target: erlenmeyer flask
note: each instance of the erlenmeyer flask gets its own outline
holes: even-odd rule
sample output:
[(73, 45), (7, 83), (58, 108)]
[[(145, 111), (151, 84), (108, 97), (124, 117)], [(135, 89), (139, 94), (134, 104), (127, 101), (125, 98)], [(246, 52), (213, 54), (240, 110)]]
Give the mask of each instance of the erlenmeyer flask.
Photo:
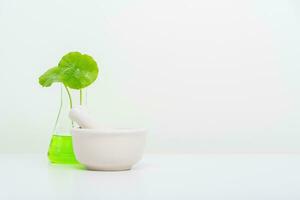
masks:
[(61, 84), (60, 92), (60, 96), (61, 96), (60, 100), (59, 111), (55, 123), (52, 134), (52, 136), (48, 151), (48, 158), (51, 163), (68, 164), (74, 164), (78, 163), (76, 159), (73, 151), (72, 138), (70, 130), (75, 124), (69, 119), (68, 115), (71, 107), (75, 105), (83, 104), (86, 105), (87, 99), (86, 90), (84, 91), (74, 90), (68, 89)]

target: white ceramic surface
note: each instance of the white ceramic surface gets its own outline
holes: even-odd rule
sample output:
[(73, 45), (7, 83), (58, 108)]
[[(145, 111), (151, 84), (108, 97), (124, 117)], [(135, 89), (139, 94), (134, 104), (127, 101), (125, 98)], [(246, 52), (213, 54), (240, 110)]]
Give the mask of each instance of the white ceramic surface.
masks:
[(101, 128), (101, 127), (98, 122), (95, 121), (95, 120), (90, 114), (85, 106), (82, 106), (78, 105), (76, 106), (75, 106), (70, 110), (69, 115), (70, 119), (75, 122), (82, 128), (93, 129), (97, 128)]
[(128, 170), (142, 158), (143, 152), (145, 146), (146, 138), (146, 130), (142, 129), (83, 129), (76, 128), (72, 129), (73, 141), (73, 146), (76, 157), (79, 162), (85, 165), (87, 169), (94, 170)]

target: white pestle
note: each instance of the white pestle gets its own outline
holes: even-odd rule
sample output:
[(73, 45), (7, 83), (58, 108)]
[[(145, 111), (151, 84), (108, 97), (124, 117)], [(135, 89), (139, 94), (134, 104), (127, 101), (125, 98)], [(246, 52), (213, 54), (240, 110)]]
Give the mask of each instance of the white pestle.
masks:
[(83, 106), (75, 106), (70, 110), (69, 115), (70, 119), (78, 124), (81, 128), (90, 129), (100, 128), (100, 126), (93, 118), (88, 112), (87, 108)]

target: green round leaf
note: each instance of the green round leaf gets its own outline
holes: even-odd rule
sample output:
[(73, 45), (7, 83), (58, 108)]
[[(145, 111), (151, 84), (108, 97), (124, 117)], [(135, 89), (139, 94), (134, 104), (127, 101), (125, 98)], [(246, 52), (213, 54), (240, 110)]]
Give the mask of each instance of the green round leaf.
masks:
[(58, 66), (60, 73), (60, 77), (63, 83), (67, 86), (73, 89), (81, 89), (86, 87), (93, 83), (97, 78), (98, 74), (98, 69), (96, 61), (90, 56), (85, 54), (82, 54), (78, 52), (71, 52), (63, 56), (63, 57), (59, 63)]
[(54, 67), (52, 68), (51, 68), (44, 73), (44, 74), (39, 77), (39, 81), (40, 85), (44, 86), (42, 87), (47, 87), (51, 86), (54, 82), (61, 82), (60, 69), (58, 67)]

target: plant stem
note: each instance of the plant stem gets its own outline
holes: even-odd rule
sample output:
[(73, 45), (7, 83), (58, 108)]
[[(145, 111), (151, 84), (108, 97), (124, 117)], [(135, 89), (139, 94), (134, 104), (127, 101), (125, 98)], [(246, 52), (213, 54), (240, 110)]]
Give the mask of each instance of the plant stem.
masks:
[(82, 89), (80, 89), (80, 105), (82, 105), (83, 97), (82, 93)]
[(73, 106), (72, 102), (72, 98), (69, 90), (66, 85), (64, 85), (68, 95), (69, 99), (70, 108), (72, 109)]
[[(67, 86), (65, 85), (64, 85), (68, 95), (69, 99), (70, 108), (71, 110), (73, 106), (72, 102), (72, 98), (69, 90)], [(74, 127), (74, 124), (72, 120), (71, 121), (72, 127)]]

